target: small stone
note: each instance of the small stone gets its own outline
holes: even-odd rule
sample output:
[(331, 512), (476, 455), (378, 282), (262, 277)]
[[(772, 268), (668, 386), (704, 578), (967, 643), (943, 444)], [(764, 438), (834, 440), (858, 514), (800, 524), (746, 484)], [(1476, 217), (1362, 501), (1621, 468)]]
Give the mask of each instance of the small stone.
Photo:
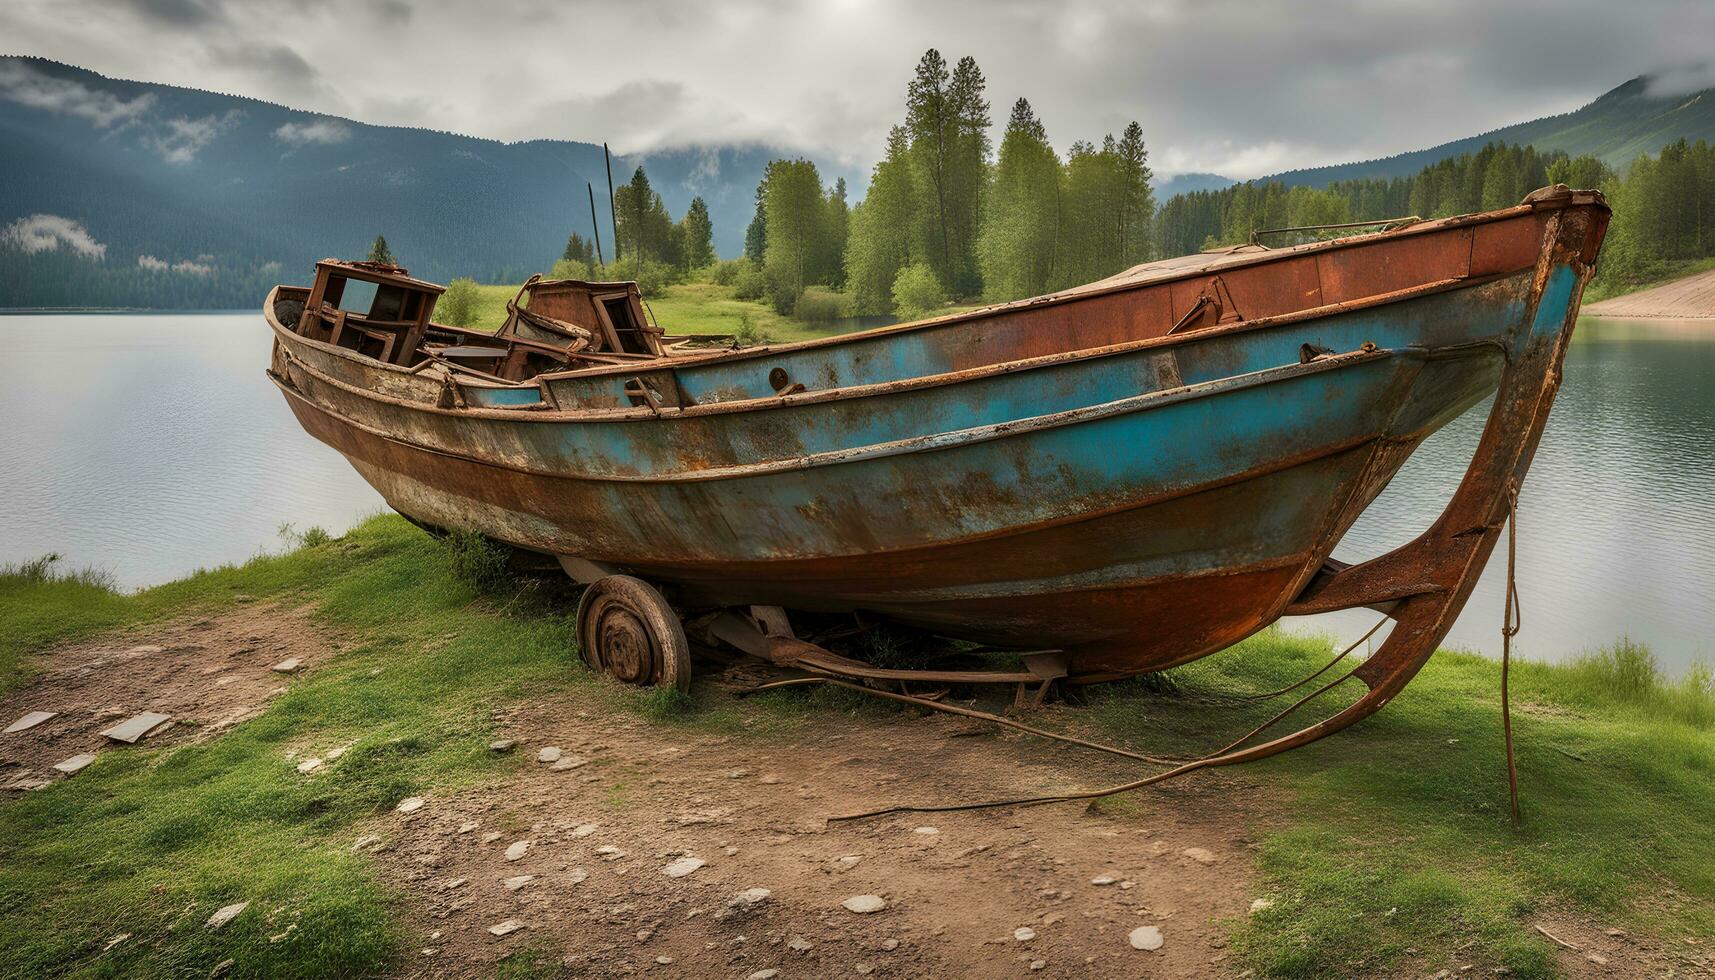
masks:
[(1014, 930), (1013, 937), (1017, 942), (1028, 942), (1036, 939), (1036, 932), (1032, 929), (1028, 927), (1020, 927)]
[(727, 904), (732, 907), (747, 907), (757, 905), (768, 899), (772, 893), (770, 889), (759, 887), (753, 887), (737, 894)]
[(1115, 884), (1117, 879), (1108, 875), (1098, 875), (1090, 880), (1090, 884), (1096, 886), (1105, 886)]
[(723, 854), (727, 856), (736, 856), (739, 852), (739, 848), (735, 846), (730, 846), (723, 848)]
[(517, 741), (513, 739), (499, 739), (491, 742), (489, 746), (490, 750), (497, 753), (506, 753), (511, 751), (517, 746)]
[(468, 883), (468, 879), (460, 877), (449, 880), (442, 885), (442, 890), (453, 890), (462, 887)]
[(328, 751), (325, 755), (325, 761), (334, 761), (343, 756), (348, 750), (350, 746), (341, 746)]
[(396, 812), (403, 814), (407, 814), (415, 812), (423, 807), (427, 801), (421, 797), (407, 797), (399, 802), (396, 807)]
[(1128, 936), (1129, 943), (1135, 949), (1151, 951), (1160, 949), (1164, 943), (1164, 939), (1158, 927), (1154, 926), (1141, 926), (1132, 930)]
[(726, 774), (728, 779), (739, 779), (748, 777), (751, 773), (750, 770), (741, 768), (730, 771)]
[(1029, 968), (1033, 971), (1038, 971), (1043, 969), (1047, 966), (1046, 961), (1038, 959), (1033, 961), (1029, 964)]
[(506, 850), (504, 855), (506, 860), (510, 862), (519, 860), (527, 853), (531, 846), (531, 841), (519, 841), (510, 845)]
[(588, 878), (588, 874), (587, 870), (581, 867), (575, 867), (566, 872), (566, 882), (572, 885), (580, 884)]
[(15, 721), (4, 730), (4, 734), (10, 734), (25, 731), (57, 716), (58, 712), (44, 711), (33, 711), (26, 714)]
[(1586, 959), (1593, 964), (1600, 966), (1605, 966), (1609, 964), (1608, 958), (1598, 953), (1592, 952), (1587, 955)]
[(873, 971), (873, 965), (861, 962), (854, 965), (854, 971), (860, 975), (867, 975)]
[(590, 822), (576, 827), (571, 831), (572, 838), (585, 838), (595, 833), (599, 826)]
[(674, 957), (667, 955), (663, 955), (655, 958), (655, 962), (660, 965), (669, 965), (675, 961)]
[(774, 785), (782, 782), (782, 778), (774, 774), (769, 774), (760, 777), (759, 782), (766, 785)]
[(246, 909), (250, 902), (246, 901), (222, 907), (211, 915), (205, 924), (206, 928), (215, 930), (219, 929), (234, 919)]
[(538, 761), (542, 763), (552, 763), (557, 761), (561, 758), (562, 750), (557, 747), (550, 746), (539, 749), (537, 756)]
[(322, 766), (323, 760), (319, 758), (310, 758), (298, 764), (295, 770), (301, 774), (309, 774)]
[(848, 870), (856, 866), (862, 859), (862, 855), (846, 855), (838, 858), (837, 862), (843, 870)]
[(484, 833), (481, 839), (481, 843), (492, 843), (498, 840), (503, 834), (499, 831), (490, 831)]
[(635, 938), (639, 941), (646, 941), (653, 936), (653, 930), (649, 929), (640, 929), (635, 934)]
[(1274, 903), (1273, 900), (1265, 897), (1256, 899), (1250, 904), (1250, 913), (1255, 914), (1264, 911), (1272, 907)]
[(595, 849), (595, 853), (600, 856), (605, 860), (611, 861), (616, 860), (625, 856), (625, 852), (621, 849), (612, 845), (604, 845)]
[(938, 828), (931, 826), (920, 826), (915, 828), (913, 832), (920, 835), (936, 835), (940, 833)]
[(1119, 882), (1119, 888), (1123, 890), (1128, 890), (1135, 887), (1136, 882), (1129, 880), (1123, 880)]
[(352, 846), (352, 850), (363, 850), (379, 843), (383, 839), (377, 835), (364, 835), (357, 840)]
[(299, 670), (302, 665), (301, 658), (293, 657), (282, 661), (274, 665), (271, 670), (275, 672), (289, 674), (294, 673)]
[(673, 861), (661, 869), (661, 873), (670, 878), (682, 878), (692, 873), (706, 864), (703, 860), (695, 857), (687, 856)]
[(508, 919), (489, 927), (488, 931), (492, 934), (498, 937), (503, 937), (524, 928), (523, 924), (517, 919)]
[(580, 768), (586, 764), (587, 760), (574, 756), (564, 757), (552, 763), (549, 767), (551, 771), (566, 771)]
[(881, 948), (887, 951), (893, 951), (897, 949), (899, 945), (899, 941), (894, 938), (889, 938), (882, 941)]
[(746, 980), (772, 980), (779, 975), (780, 970), (772, 968), (753, 971), (747, 976)]
[(53, 765), (53, 768), (69, 776), (75, 774), (95, 761), (96, 755), (89, 753), (80, 753)]
[(525, 874), (514, 876), (507, 878), (502, 881), (503, 886), (509, 891), (516, 891), (523, 887), (535, 879), (534, 875)]
[(1189, 847), (1182, 850), (1183, 855), (1203, 864), (1212, 864), (1218, 859), (1209, 851), (1200, 847)]
[(1610, 937), (1624, 937), (1628, 935), (1626, 931), (1618, 928), (1608, 928), (1604, 930), (1604, 934)]
[(794, 951), (803, 952), (813, 948), (815, 944), (811, 941), (801, 936), (795, 936), (787, 942), (787, 946)]
[(99, 734), (111, 740), (128, 744), (133, 744), (150, 734), (160, 729), (170, 720), (169, 716), (154, 712), (143, 712), (105, 730)]
[(868, 914), (882, 911), (888, 907), (888, 903), (878, 895), (867, 894), (849, 897), (842, 902), (842, 906), (849, 911), (858, 914)]
[(467, 821), (459, 825), (457, 832), (460, 835), (468, 834), (476, 830), (479, 825), (476, 821)]

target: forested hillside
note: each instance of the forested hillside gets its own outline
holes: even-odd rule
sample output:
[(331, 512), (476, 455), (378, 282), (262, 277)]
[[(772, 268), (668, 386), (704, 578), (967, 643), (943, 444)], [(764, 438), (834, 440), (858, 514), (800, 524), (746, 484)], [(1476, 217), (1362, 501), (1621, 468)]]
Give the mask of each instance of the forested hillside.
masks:
[[(399, 257), (415, 274), (442, 281), (463, 275), (494, 282), (516, 281), (546, 268), (563, 252), (569, 232), (592, 234), (587, 184), (594, 184), (602, 238), (612, 237), (601, 145), (550, 140), (510, 144), (429, 130), (372, 126), (222, 94), (118, 80), (40, 59), (0, 58), (0, 261), (0, 307), (127, 306), (166, 308), (250, 307), (275, 281), (303, 278), (315, 258), (363, 255), (376, 234), (385, 234)], [(705, 201), (717, 251), (736, 255), (752, 208), (752, 191), (773, 149), (728, 146), (678, 150), (613, 160), (615, 180), (621, 184), (645, 161), (666, 208), (678, 218), (696, 196)]]

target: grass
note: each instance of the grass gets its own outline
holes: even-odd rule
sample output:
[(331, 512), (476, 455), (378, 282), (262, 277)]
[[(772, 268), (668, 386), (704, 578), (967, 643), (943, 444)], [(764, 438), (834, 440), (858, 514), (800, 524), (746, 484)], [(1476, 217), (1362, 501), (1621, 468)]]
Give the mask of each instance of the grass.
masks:
[[(372, 518), (342, 538), (128, 596), (71, 577), (41, 578), (11, 570), (0, 576), (0, 632), (7, 636), (6, 681), (18, 682), (23, 650), (131, 623), (221, 609), (239, 598), (317, 603), (321, 618), (359, 641), (329, 666), (293, 685), (262, 716), (213, 741), (167, 749), (107, 753), (79, 777), (0, 808), (0, 975), (205, 976), (223, 959), (236, 959), (230, 976), (366, 976), (391, 964), (403, 941), (394, 923), (394, 901), (350, 848), (354, 826), (410, 795), (424, 795), (492, 776), (519, 763), (488, 751), (489, 713), (497, 704), (590, 681), (577, 669), (563, 600), (528, 588), (523, 602), (491, 600), (447, 567), (445, 547), (395, 517)], [(295, 773), (288, 748), (350, 746), (309, 780)], [(248, 899), (252, 906), (218, 933), (202, 927), (217, 907)], [(103, 954), (107, 939), (125, 932), (133, 937)]]
[(1599, 279), (1588, 286), (1582, 301), (1586, 305), (1648, 289), (1715, 269), (1715, 256), (1700, 259), (1663, 262), (1658, 276), (1642, 282), (1610, 282)]
[[(1511, 686), (1524, 820), (1517, 828), (1510, 824), (1498, 695), (1498, 665), (1475, 655), (1442, 651), (1397, 700), (1349, 733), (1257, 765), (1248, 772), (1288, 793), (1282, 826), (1264, 836), (1258, 859), (1273, 906), (1235, 926), (1234, 947), (1264, 977), (1309, 977), (1391, 971), (1416, 959), (1433, 971), (1482, 958), (1523, 977), (1555, 976), (1554, 947), (1530, 927), (1537, 915), (1553, 911), (1674, 941), (1715, 933), (1715, 828), (1706, 817), (1715, 801), (1715, 686), (1704, 669), (1671, 683), (1660, 676), (1648, 651), (1626, 641), (1563, 665), (1516, 663)], [(1177, 697), (1121, 689), (1103, 694), (1093, 713), (1108, 731), (1172, 751), (1207, 750), (1209, 709), (1184, 698), (1273, 690), (1309, 673), (1329, 656), (1328, 645), (1271, 630), (1228, 652), (1172, 672)], [(1224, 730), (1241, 733), (1287, 702), (1219, 708)], [(1331, 704), (1300, 722), (1333, 713)]]
[[(232, 976), (335, 976), (386, 972), (407, 948), (396, 897), (379, 884), (350, 842), (406, 795), (432, 795), (510, 774), (521, 761), (487, 751), (492, 710), (520, 699), (572, 692), (666, 727), (681, 726), (748, 737), (777, 737), (834, 712), (863, 721), (898, 709), (840, 688), (777, 692), (745, 700), (623, 689), (578, 669), (569, 625), (570, 589), (510, 578), (477, 543), (431, 539), (394, 516), (366, 521), (340, 539), (304, 532), (299, 549), (124, 596), (96, 577), (41, 562), (0, 570), (0, 686), (20, 683), (37, 648), (165, 617), (212, 615), (245, 600), (313, 606), (347, 648), (271, 703), (264, 715), (204, 744), (110, 752), (78, 777), (0, 807), (0, 975), (207, 975), (220, 961), (235, 959)], [(1527, 977), (1555, 975), (1555, 949), (1530, 927), (1546, 914), (1626, 929), (1668, 948), (1715, 930), (1715, 680), (1703, 669), (1669, 681), (1640, 646), (1623, 641), (1566, 665), (1515, 664), (1513, 697), (1525, 822), (1508, 821), (1494, 662), (1443, 651), (1387, 709), (1345, 734), (1238, 772), (1272, 801), (1256, 833), (1262, 893), (1274, 904), (1230, 924), (1234, 956), (1262, 976), (1388, 975), (1480, 963)], [(1269, 630), (1229, 651), (1158, 677), (1096, 689), (1084, 710), (1051, 713), (1137, 747), (1180, 754), (1208, 747), (1217, 731), (1241, 732), (1279, 706), (1234, 700), (1297, 680), (1329, 657), (1328, 641)], [(1147, 820), (1163, 798), (1142, 792), (1097, 807), (1117, 819)], [(352, 746), (308, 780), (295, 772), (287, 751)], [(250, 900), (246, 913), (217, 933), (201, 925), (218, 906)], [(501, 964), (503, 973), (528, 977), (544, 965), (526, 950)], [(620, 780), (603, 790), (609, 805), (623, 811), (637, 791)], [(132, 937), (104, 953), (109, 938)]]

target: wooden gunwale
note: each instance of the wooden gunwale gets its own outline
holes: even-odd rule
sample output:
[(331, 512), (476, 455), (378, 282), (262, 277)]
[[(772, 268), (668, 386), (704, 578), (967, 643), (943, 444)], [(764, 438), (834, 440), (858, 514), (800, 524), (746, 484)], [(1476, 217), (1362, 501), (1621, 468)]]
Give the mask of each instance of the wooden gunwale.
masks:
[[(805, 405), (942, 386), (1078, 361), (1086, 361), (1160, 347), (1184, 346), (1213, 339), (1354, 312), (1463, 288), (1472, 288), (1515, 276), (1517, 271), (1486, 276), (1451, 278), (1349, 301), (1173, 335), (1146, 338), (1106, 346), (1019, 359), (963, 370), (869, 384), (680, 407), (574, 408), (450, 408), (401, 398), (338, 382), (298, 359), (298, 363), (319, 378), (384, 404), (431, 413), (464, 418), (508, 419), (523, 422), (563, 421), (612, 422), (667, 419), (744, 412)], [(273, 292), (264, 308), (265, 318), (289, 351), (292, 345), (305, 345), (361, 364), (364, 368), (412, 373), (407, 369), (377, 362), (342, 348), (297, 335), (284, 328), (272, 314)], [(621, 374), (633, 374), (640, 368), (657, 369), (683, 366), (682, 362), (662, 360), (627, 367)], [(537, 382), (580, 372), (569, 372), (558, 375), (543, 375), (514, 387), (548, 389)], [(776, 354), (788, 347), (758, 349)], [(861, 335), (853, 334), (827, 340), (844, 340)]]

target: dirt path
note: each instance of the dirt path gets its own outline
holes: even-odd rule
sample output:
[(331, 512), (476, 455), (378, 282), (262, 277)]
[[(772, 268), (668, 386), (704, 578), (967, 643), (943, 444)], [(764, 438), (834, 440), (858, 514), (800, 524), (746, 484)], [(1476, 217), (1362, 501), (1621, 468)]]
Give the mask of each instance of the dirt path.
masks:
[(258, 604), (215, 619), (187, 620), (105, 636), (98, 640), (62, 648), (40, 659), (44, 671), (24, 685), (0, 696), (0, 727), (8, 726), (31, 712), (52, 712), (55, 716), (25, 731), (0, 736), (0, 789), (17, 792), (67, 777), (53, 766), (80, 756), (128, 749), (102, 736), (101, 732), (137, 714), (153, 711), (170, 719), (139, 743), (148, 744), (211, 737), (263, 711), (269, 698), (284, 689), (290, 674), (272, 668), (295, 659), (298, 673), (309, 671), (334, 655), (339, 645), (324, 631), (311, 627), (304, 612)]
[[(697, 725), (649, 721), (603, 697), (563, 695), (511, 704), (494, 716), (497, 735), (525, 760), (521, 771), (497, 782), (425, 798), (343, 832), (335, 845), (369, 853), (380, 876), (409, 897), (399, 910), (409, 943), (402, 976), (493, 976), (502, 960), (519, 953), (578, 976), (733, 977), (1244, 977), (1222, 938), (1265, 894), (1253, 864), (1254, 843), (1275, 820), (1274, 791), (1259, 770), (1209, 773), (1097, 808), (1076, 804), (828, 822), (826, 817), (892, 803), (966, 801), (1100, 785), (1135, 775), (1123, 761), (941, 715), (819, 713), (777, 735), (724, 735)], [(341, 643), (298, 611), (248, 606), (220, 618), (167, 624), (52, 651), (42, 675), (0, 699), (0, 719), (39, 709), (61, 714), (31, 731), (0, 737), (0, 781), (64, 778), (47, 767), (74, 752), (116, 751), (98, 733), (120, 715), (155, 709), (176, 721), (144, 744), (212, 736), (260, 712), (290, 678), (270, 669), (291, 656), (311, 670), (335, 656)], [(1569, 976), (1655, 976), (1669, 959), (1575, 918), (1546, 915), (1545, 927), (1580, 947), (1559, 957)], [(732, 684), (701, 680), (698, 698), (729, 704)], [(765, 723), (761, 708), (737, 704), (746, 725)], [(846, 905), (873, 895), (884, 907), (859, 913)], [(1433, 971), (1402, 962), (1395, 976), (1429, 976)]]
[[(1117, 819), (1074, 805), (826, 823), (826, 816), (895, 801), (975, 800), (1018, 790), (1061, 789), (1121, 772), (1080, 752), (1015, 744), (944, 716), (899, 716), (847, 726), (820, 720), (782, 740), (725, 738), (664, 727), (570, 703), (521, 705), (502, 725), (533, 761), (543, 748), (560, 749), (561, 770), (541, 761), (507, 785), (429, 801), (413, 815), (393, 820), (383, 843), (385, 861), (426, 908), (420, 968), (424, 975), (488, 975), (498, 959), (520, 948), (536, 946), (588, 975), (737, 976), (778, 968), (783, 976), (1227, 976), (1220, 919), (1244, 916), (1254, 898), (1248, 833), (1258, 792), (1231, 783), (1188, 785)], [(1159, 950), (1135, 950), (1127, 937), (1143, 925), (1159, 930)], [(842, 904), (865, 894), (881, 897), (887, 908), (859, 915)], [(682, 878), (664, 873), (684, 856), (706, 862)], [(489, 930), (510, 919), (524, 928), (500, 938)]]
[(1599, 317), (1686, 318), (1715, 318), (1715, 269), (1650, 288), (1583, 307), (1582, 314)]

